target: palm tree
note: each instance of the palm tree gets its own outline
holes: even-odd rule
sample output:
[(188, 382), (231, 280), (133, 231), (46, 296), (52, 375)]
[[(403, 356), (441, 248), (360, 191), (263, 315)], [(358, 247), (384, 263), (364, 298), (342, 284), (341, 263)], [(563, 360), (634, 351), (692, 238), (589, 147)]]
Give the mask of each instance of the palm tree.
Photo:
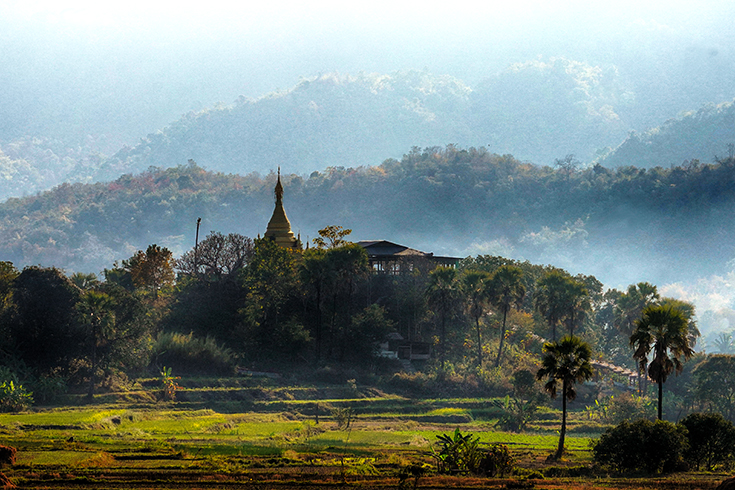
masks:
[[(644, 309), (659, 300), (659, 295), (656, 286), (646, 282), (641, 282), (629, 286), (626, 293), (621, 296), (615, 308), (615, 325), (625, 336), (630, 337), (635, 329), (635, 321), (640, 318)], [(646, 358), (640, 359), (637, 364), (638, 370), (638, 393), (642, 395), (645, 391), (644, 386), (643, 387)]]
[(566, 318), (569, 331), (569, 335), (574, 335), (574, 328), (576, 323), (583, 318), (584, 313), (590, 309), (590, 300), (588, 291), (585, 285), (576, 279), (571, 278), (566, 282), (564, 294), (566, 303)]
[(635, 328), (635, 321), (640, 318), (644, 309), (648, 306), (659, 301), (659, 295), (656, 286), (646, 282), (641, 282), (628, 286), (627, 292), (622, 295), (617, 303), (615, 312), (616, 316), (615, 323), (616, 327), (628, 336), (632, 335)]
[(440, 266), (430, 272), (429, 284), (426, 291), (426, 295), (431, 309), (440, 317), (440, 357), (441, 371), (444, 372), (446, 348), (445, 344), (446, 336), (446, 326), (447, 320), (456, 306), (456, 303), (459, 296), (459, 290), (456, 278), (456, 269), (449, 267), (444, 267)]
[(671, 373), (676, 369), (676, 375), (684, 369), (681, 358), (688, 359), (695, 353), (690, 345), (689, 322), (682, 310), (669, 304), (663, 305), (652, 305), (643, 310), (642, 317), (636, 321), (636, 328), (630, 338), (630, 345), (635, 348), (634, 358), (640, 362), (646, 362), (649, 353), (653, 352), (653, 358), (648, 367), (649, 377), (658, 384), (658, 419), (662, 420), (662, 410), (663, 384)]
[(577, 310), (589, 309), (588, 292), (584, 284), (558, 270), (552, 270), (538, 280), (535, 301), (536, 308), (547, 321), (552, 329), (552, 340), (556, 342), (556, 327), (563, 320), (567, 321), (572, 336)]
[(486, 286), (491, 275), (484, 271), (469, 270), (462, 277), (462, 288), (467, 301), (469, 312), (475, 322), (477, 338), (477, 352), (478, 366), (482, 368), (482, 343), (480, 323), (479, 321), (485, 311), (485, 307), (488, 299), (487, 287)]
[(592, 367), (590, 363), (591, 349), (589, 345), (578, 337), (569, 335), (556, 342), (552, 342), (544, 344), (544, 354), (542, 358), (542, 366), (536, 374), (538, 380), (548, 379), (544, 387), (552, 398), (556, 398), (557, 384), (560, 380), (562, 384), (562, 421), (558, 448), (553, 458), (558, 460), (563, 455), (566, 430), (567, 412), (567, 400), (573, 401), (576, 397), (575, 383), (591, 379), (593, 374)]
[(98, 368), (98, 348), (101, 339), (104, 335), (103, 330), (107, 329), (114, 321), (114, 315), (112, 309), (113, 299), (106, 293), (93, 290), (89, 290), (85, 292), (77, 306), (80, 313), (82, 322), (89, 325), (90, 357), (90, 375), (88, 395), (91, 399), (94, 395), (96, 372)]
[(525, 294), (525, 288), (522, 281), (523, 272), (519, 267), (508, 265), (503, 265), (496, 270), (489, 282), (487, 286), (487, 293), (491, 303), (501, 312), (503, 316), (501, 329), (500, 342), (495, 367), (499, 366), (503, 350), (507, 316), (508, 313), (512, 307), (520, 308)]

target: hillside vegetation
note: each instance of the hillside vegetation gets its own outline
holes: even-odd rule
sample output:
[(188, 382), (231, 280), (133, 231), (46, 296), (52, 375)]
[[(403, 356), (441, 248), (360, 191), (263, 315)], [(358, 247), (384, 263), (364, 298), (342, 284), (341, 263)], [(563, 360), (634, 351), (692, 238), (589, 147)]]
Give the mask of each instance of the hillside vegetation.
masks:
[(691, 161), (714, 161), (719, 157), (726, 156), (728, 146), (735, 143), (735, 105), (732, 101), (716, 105), (712, 103), (696, 111), (691, 111), (677, 118), (670, 119), (660, 126), (642, 133), (632, 133), (622, 144), (609, 154), (597, 161), (604, 166), (615, 167), (631, 165), (648, 168), (678, 164)]
[[(488, 253), (522, 256), (534, 261), (591, 272), (604, 281), (633, 282), (642, 276), (659, 282), (718, 271), (735, 255), (730, 214), (735, 193), (735, 171), (731, 158), (718, 164), (701, 164), (645, 170), (627, 166), (612, 171), (598, 165), (587, 169), (536, 166), (480, 149), (449, 147), (415, 148), (400, 160), (390, 159), (376, 167), (331, 167), (307, 177), (284, 175), (285, 205), (294, 230), (307, 238), (330, 223), (352, 228), (355, 239), (384, 238), (428, 251), (464, 255)], [(209, 231), (235, 232), (254, 237), (263, 232), (272, 211), (275, 176), (218, 174), (191, 164), (168, 169), (152, 169), (137, 175), (126, 175), (108, 183), (61, 185), (51, 191), (20, 199), (11, 199), (0, 205), (0, 255), (18, 265), (35, 264), (54, 265), (72, 270), (98, 271), (152, 243), (166, 246), (178, 255), (193, 245), (196, 218), (202, 217), (202, 236)]]
[(546, 62), (536, 61), (513, 65), (507, 70), (472, 87), (456, 78), (415, 71), (378, 74), (339, 75), (335, 73), (304, 79), (292, 88), (253, 99), (240, 96), (232, 105), (223, 104), (197, 112), (189, 112), (170, 125), (141, 139), (138, 145), (122, 148), (112, 156), (100, 154), (100, 148), (109, 147), (104, 136), (87, 138), (83, 144), (28, 137), (0, 142), (0, 175), (10, 184), (0, 190), (0, 199), (41, 190), (68, 181), (112, 180), (124, 173), (145, 171), (149, 166), (163, 167), (176, 166), (192, 159), (212, 170), (242, 174), (282, 166), (296, 172), (309, 172), (331, 166), (375, 165), (387, 157), (398, 157), (413, 146), (457, 144), (464, 146), (486, 146), (498, 153), (511, 153), (522, 159), (548, 164), (561, 153), (574, 153), (589, 161), (598, 148), (619, 144), (629, 126), (615, 113), (617, 106), (626, 106), (625, 90), (620, 86), (616, 72), (559, 57)]

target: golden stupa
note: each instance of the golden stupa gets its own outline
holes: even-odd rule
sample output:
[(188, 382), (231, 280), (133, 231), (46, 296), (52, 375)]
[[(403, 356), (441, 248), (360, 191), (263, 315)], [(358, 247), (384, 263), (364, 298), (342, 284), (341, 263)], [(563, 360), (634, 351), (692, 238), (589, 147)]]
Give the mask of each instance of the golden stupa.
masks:
[(275, 188), (275, 208), (272, 216), (269, 222), (264, 236), (274, 241), (282, 247), (299, 250), (301, 249), (301, 244), (300, 239), (295, 236), (291, 229), (291, 225), (287, 217), (282, 203), (283, 191), (283, 187), (280, 180), (280, 168), (279, 166), (277, 181)]

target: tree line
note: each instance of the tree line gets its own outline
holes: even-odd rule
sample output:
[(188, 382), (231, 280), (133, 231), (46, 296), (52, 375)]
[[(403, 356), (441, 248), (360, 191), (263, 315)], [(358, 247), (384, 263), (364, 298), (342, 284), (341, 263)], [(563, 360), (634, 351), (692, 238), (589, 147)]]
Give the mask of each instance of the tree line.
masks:
[[(491, 237), (535, 261), (548, 261), (553, 254), (574, 256), (580, 249), (585, 251), (578, 264), (589, 255), (617, 257), (627, 255), (636, 261), (642, 250), (650, 253), (646, 260), (680, 260), (681, 270), (720, 271), (721, 257), (734, 255), (727, 215), (735, 198), (734, 167), (728, 157), (715, 164), (692, 163), (666, 168), (643, 169), (625, 166), (614, 170), (597, 165), (586, 169), (578, 166), (537, 166), (479, 148), (448, 147), (414, 148), (399, 160), (390, 159), (375, 167), (331, 167), (307, 176), (285, 175), (282, 180), (289, 199), (291, 219), (305, 230), (317, 230), (334, 221), (335, 207), (359, 236), (431, 236), (434, 243), (469, 246), (479, 237)], [(16, 264), (51, 264), (74, 270), (100, 270), (113, 260), (154, 242), (183, 254), (183, 243), (198, 215), (224, 232), (237, 231), (255, 236), (257, 227), (242, 216), (269, 216), (274, 175), (230, 175), (208, 172), (193, 163), (167, 169), (152, 169), (137, 175), (126, 175), (106, 184), (64, 184), (51, 191), (0, 203), (0, 254)], [(709, 236), (710, 246), (703, 250), (692, 236)], [(333, 206), (319, 206), (328, 200)], [(686, 227), (689, 233), (675, 232)]]
[[(85, 387), (89, 395), (110, 387), (114, 380), (154, 373), (167, 366), (182, 374), (233, 373), (235, 364), (247, 369), (308, 373), (331, 367), (380, 377), (400, 368), (381, 355), (380, 346), (392, 331), (408, 342), (420, 342), (432, 347), (431, 359), (415, 366), (439, 380), (475, 380), (475, 391), (489, 395), (505, 395), (509, 389), (508, 380), (523, 370), (536, 372), (544, 361), (544, 345), (572, 338), (584, 343), (595, 356), (648, 374), (659, 390), (659, 418), (662, 410), (662, 386), (672, 372), (682, 371), (684, 358), (694, 357), (696, 369), (684, 370), (685, 383), (674, 382), (671, 398), (688, 409), (718, 410), (731, 420), (735, 399), (722, 382), (735, 373), (731, 356), (696, 356), (691, 349), (698, 335), (692, 304), (658, 296), (657, 288), (649, 283), (632, 284), (626, 291), (606, 290), (594, 276), (572, 275), (563, 270), (495, 256), (480, 255), (462, 260), (457, 268), (435, 267), (428, 258), (412, 261), (409, 273), (395, 275), (372, 272), (365, 249), (349, 241), (350, 230), (328, 225), (305, 251), (297, 252), (279, 247), (270, 240), (213, 232), (177, 259), (167, 248), (153, 244), (98, 274), (75, 273), (67, 277), (60, 269), (31, 266), (20, 271), (7, 261), (0, 267), (0, 324), (4, 337), (0, 375), (31, 387), (39, 402), (51, 397), (59, 386)], [(658, 315), (674, 318), (675, 334), (662, 332)], [(645, 394), (652, 388), (641, 380), (638, 393)]]

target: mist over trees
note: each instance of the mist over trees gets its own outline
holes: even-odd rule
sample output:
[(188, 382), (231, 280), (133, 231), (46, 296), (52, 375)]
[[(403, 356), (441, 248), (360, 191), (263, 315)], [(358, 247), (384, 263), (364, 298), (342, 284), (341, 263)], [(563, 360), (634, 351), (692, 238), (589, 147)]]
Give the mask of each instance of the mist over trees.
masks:
[[(626, 166), (613, 171), (600, 166), (572, 171), (536, 166), (480, 149), (449, 146), (414, 149), (400, 160), (388, 159), (378, 167), (333, 167), (309, 176), (284, 175), (285, 203), (295, 231), (307, 235), (309, 229), (320, 229), (337, 219), (351, 228), (358, 239), (385, 238), (424, 250), (459, 255), (493, 252), (569, 267), (585, 268), (606, 282), (629, 283), (641, 279), (663, 282), (718, 272), (735, 253), (728, 216), (733, 200), (733, 171), (728, 162), (683, 167), (644, 169)], [(16, 264), (53, 264), (73, 271), (100, 270), (155, 241), (180, 255), (193, 240), (195, 219), (202, 217), (204, 235), (213, 229), (255, 236), (263, 232), (272, 206), (271, 190), (276, 175), (231, 175), (209, 172), (194, 164), (163, 170), (153, 169), (138, 175), (127, 175), (107, 184), (63, 184), (52, 191), (21, 199), (11, 199), (0, 205), (0, 252)], [(707, 247), (701, 247), (700, 237), (707, 237)]]

